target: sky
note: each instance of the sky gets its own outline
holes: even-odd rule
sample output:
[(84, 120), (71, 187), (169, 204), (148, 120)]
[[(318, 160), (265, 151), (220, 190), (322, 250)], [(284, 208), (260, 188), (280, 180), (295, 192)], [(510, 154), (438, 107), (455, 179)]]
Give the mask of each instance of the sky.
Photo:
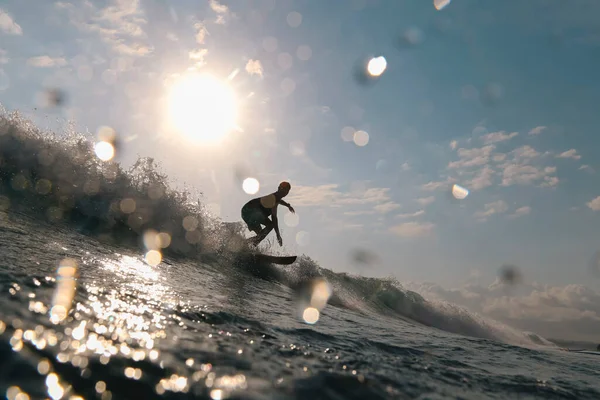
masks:
[[(308, 255), (326, 269), (379, 277), (393, 276), (414, 290), (521, 326), (519, 320), (548, 322), (548, 330), (579, 320), (591, 332), (600, 327), (600, 311), (587, 301), (600, 295), (600, 281), (590, 265), (599, 249), (600, 201), (598, 115), (600, 96), (597, 17), (600, 6), (595, 0), (530, 0), (526, 2), (335, 0), (320, 2), (282, 0), (230, 1), (169, 1), (101, 0), (39, 2), (36, 6), (17, 0), (4, 0), (0, 5), (0, 102), (7, 110), (18, 110), (44, 128), (68, 125), (94, 133), (107, 126), (115, 130), (124, 144), (115, 158), (126, 167), (142, 156), (154, 157), (176, 185), (200, 191), (211, 210), (225, 221), (240, 221), (240, 206), (253, 197), (273, 192), (282, 179), (293, 184), (288, 200), (296, 210), (296, 216), (279, 210), (284, 249), (278, 249), (275, 239), (273, 251)], [(230, 87), (237, 105), (235, 127), (220, 141), (210, 143), (181, 132), (168, 123), (169, 92), (178, 78), (192, 73), (209, 74)], [(503, 265), (514, 265), (522, 279), (519, 293), (498, 292), (498, 274)], [(48, 89), (58, 89), (65, 94), (65, 103), (54, 107), (43, 102)], [(372, 57), (387, 66), (379, 77), (369, 77), (365, 66)], [(261, 182), (258, 194), (245, 194), (241, 182), (249, 176)], [(453, 184), (465, 189), (462, 196), (453, 196)], [(188, 113), (200, 112), (190, 103)]]

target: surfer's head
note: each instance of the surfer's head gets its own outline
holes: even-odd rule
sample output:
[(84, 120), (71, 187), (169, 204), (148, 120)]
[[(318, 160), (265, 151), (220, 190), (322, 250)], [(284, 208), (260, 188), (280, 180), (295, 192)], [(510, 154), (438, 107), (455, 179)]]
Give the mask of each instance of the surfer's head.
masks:
[(280, 197), (285, 197), (290, 192), (291, 188), (290, 182), (284, 181), (280, 183), (278, 187), (278, 193), (282, 196)]

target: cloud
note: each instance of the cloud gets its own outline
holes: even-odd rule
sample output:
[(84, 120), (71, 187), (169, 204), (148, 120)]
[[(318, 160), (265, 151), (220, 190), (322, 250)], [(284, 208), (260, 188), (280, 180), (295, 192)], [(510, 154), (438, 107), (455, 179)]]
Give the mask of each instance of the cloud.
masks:
[(389, 188), (370, 188), (349, 192), (343, 192), (337, 183), (316, 186), (294, 186), (293, 190), (289, 197), (288, 201), (296, 206), (309, 207), (323, 206), (332, 207), (341, 207), (366, 206), (370, 208), (365, 211), (360, 210), (346, 211), (345, 215), (365, 215), (375, 213), (385, 214), (401, 207), (401, 205), (393, 201), (389, 195)]
[(528, 160), (539, 157), (540, 153), (538, 152), (532, 147), (528, 145), (524, 145), (511, 151), (510, 154), (511, 155), (516, 159), (521, 160)]
[(513, 132), (509, 134), (508, 134), (503, 131), (498, 131), (500, 132), (495, 132), (489, 133), (483, 136), (482, 138), (485, 144), (489, 144), (496, 143), (509, 140), (514, 137), (518, 136), (518, 132)]
[(425, 211), (423, 210), (419, 210), (413, 213), (409, 213), (399, 214), (395, 216), (398, 218), (402, 218), (400, 219), (407, 218), (415, 218), (421, 216), (425, 214)]
[(450, 142), (450, 146), (451, 150), (455, 150), (457, 148), (458, 142), (455, 140), (453, 140)]
[(587, 171), (591, 173), (595, 172), (593, 168), (591, 166), (587, 165), (581, 165), (578, 169), (578, 170), (582, 170)]
[(477, 218), (485, 220), (486, 218), (495, 214), (505, 213), (508, 209), (508, 206), (506, 202), (502, 200), (497, 200), (499, 201), (492, 202), (484, 205), (484, 210), (476, 212), (474, 215)]
[(575, 149), (570, 149), (556, 156), (558, 158), (568, 158), (577, 160), (581, 159), (581, 156), (577, 154), (577, 150)]
[(43, 56), (32, 57), (27, 60), (27, 65), (35, 67), (43, 68), (58, 67), (64, 66), (68, 63), (64, 58), (60, 57), (53, 58), (44, 54)]
[(209, 34), (207, 29), (204, 23), (200, 22), (198, 22), (194, 24), (194, 28), (196, 29), (195, 39), (198, 44), (205, 44), (206, 36)]
[[(546, 167), (542, 169), (532, 165), (506, 164), (504, 167), (503, 173), (502, 186), (523, 185), (530, 185), (540, 180), (550, 182), (558, 183), (558, 178), (548, 176), (556, 171), (556, 167)], [(550, 179), (555, 178), (557, 179)]]
[(8, 54), (6, 50), (0, 49), (0, 65), (8, 63), (9, 59), (7, 55)]
[(405, 238), (420, 237), (424, 237), (429, 236), (433, 233), (435, 226), (434, 224), (428, 222), (424, 223), (414, 222), (408, 222), (393, 226), (389, 230), (396, 235)]
[(374, 206), (374, 210), (378, 212), (383, 214), (388, 213), (392, 211), (401, 207), (401, 205), (397, 203), (393, 202), (385, 202), (387, 203), (379, 204)]
[(531, 207), (527, 206), (523, 206), (515, 210), (510, 216), (512, 218), (516, 218), (529, 214), (531, 211)]
[(547, 128), (544, 126), (538, 126), (530, 130), (528, 134), (531, 135), (538, 135), (542, 133)]
[(588, 207), (594, 211), (600, 211), (600, 196), (598, 196), (586, 204)]
[(502, 172), (502, 186), (523, 185), (531, 185), (539, 183), (541, 187), (552, 187), (558, 185), (559, 179), (554, 175), (556, 172), (556, 167), (550, 166), (540, 166), (540, 153), (530, 146), (526, 145), (515, 149), (508, 153), (507, 160), (498, 166)]
[(480, 169), (472, 179), (465, 182), (465, 184), (469, 190), (479, 190), (491, 186), (493, 182), (494, 170), (490, 166), (486, 165)]
[(253, 75), (257, 75), (261, 77), (263, 77), (263, 67), (260, 61), (261, 60), (254, 60), (250, 59), (247, 63), (245, 68), (248, 74)]
[(153, 50), (143, 29), (147, 22), (139, 0), (110, 0), (105, 8), (97, 8), (91, 1), (70, 3), (65, 1), (56, 2), (55, 7), (60, 10), (64, 10), (69, 15), (69, 21), (81, 31), (95, 34), (116, 53), (131, 56), (144, 56), (150, 54)]
[(449, 163), (448, 168), (453, 169), (463, 168), (467, 167), (480, 166), (487, 164), (490, 160), (490, 156), (495, 147), (494, 145), (487, 145), (480, 148), (474, 148), (468, 149), (462, 148), (458, 149), (457, 153), (460, 159), (460, 160)]
[(441, 189), (448, 189), (452, 183), (456, 182), (456, 179), (449, 177), (444, 181), (431, 181), (421, 186), (421, 189), (425, 191), (433, 191)]
[(10, 35), (22, 35), (23, 33), (21, 26), (16, 23), (11, 16), (7, 12), (0, 8), (0, 32)]
[(208, 53), (208, 49), (197, 49), (189, 51), (188, 55), (190, 60), (194, 61), (196, 66), (199, 67), (203, 66), (205, 63), (205, 58)]
[(360, 210), (358, 211), (348, 211), (344, 212), (344, 215), (349, 216), (355, 216), (372, 215), (376, 213), (374, 210)]
[(435, 201), (435, 197), (433, 196), (428, 196), (430, 197), (419, 198), (415, 200), (422, 206), (425, 206), (430, 204), (434, 202)]
[(520, 329), (533, 332), (545, 337), (598, 342), (597, 333), (600, 329), (600, 293), (583, 285), (572, 284), (563, 286), (551, 286), (534, 283), (508, 287), (497, 280), (487, 286), (471, 284), (452, 289), (448, 289), (434, 283), (404, 283), (405, 288), (418, 292), (427, 299), (453, 303), (465, 307), (473, 312), (481, 314)]

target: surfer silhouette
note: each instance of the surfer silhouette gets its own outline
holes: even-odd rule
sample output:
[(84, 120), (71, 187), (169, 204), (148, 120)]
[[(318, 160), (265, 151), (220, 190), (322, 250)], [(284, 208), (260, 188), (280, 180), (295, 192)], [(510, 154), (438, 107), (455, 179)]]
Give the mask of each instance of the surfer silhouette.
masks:
[(279, 245), (282, 246), (283, 242), (279, 230), (277, 214), (277, 207), (280, 204), (288, 208), (290, 212), (295, 213), (294, 208), (282, 199), (289, 194), (291, 187), (289, 182), (284, 181), (279, 184), (277, 191), (268, 195), (250, 200), (241, 208), (241, 215), (249, 230), (256, 233), (256, 236), (249, 239), (250, 243), (256, 246), (274, 229), (276, 233)]

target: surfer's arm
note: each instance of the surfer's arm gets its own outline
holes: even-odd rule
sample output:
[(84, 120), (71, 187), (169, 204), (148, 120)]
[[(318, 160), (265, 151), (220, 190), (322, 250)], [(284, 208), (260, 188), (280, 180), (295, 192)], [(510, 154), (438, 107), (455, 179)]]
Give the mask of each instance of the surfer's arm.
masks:
[(280, 198), (279, 203), (288, 208), (290, 212), (295, 213), (295, 211), (293, 207), (288, 203), (281, 199)]
[(282, 239), (280, 233), (278, 222), (277, 213), (277, 206), (276, 206), (272, 208), (272, 218), (271, 218), (274, 229), (276, 233), (277, 239), (280, 245), (282, 245)]

